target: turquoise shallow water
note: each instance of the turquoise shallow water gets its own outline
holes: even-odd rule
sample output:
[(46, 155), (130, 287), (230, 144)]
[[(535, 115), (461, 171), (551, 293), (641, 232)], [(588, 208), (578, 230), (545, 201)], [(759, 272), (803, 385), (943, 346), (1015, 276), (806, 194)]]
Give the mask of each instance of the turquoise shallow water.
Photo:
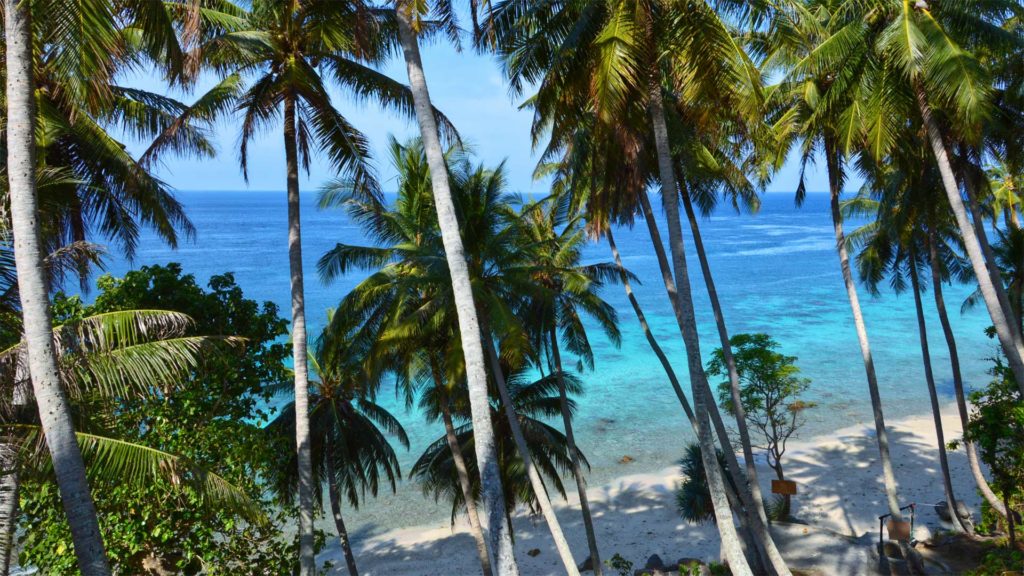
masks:
[[(870, 408), (859, 350), (835, 255), (826, 195), (811, 194), (802, 208), (795, 208), (790, 194), (767, 194), (757, 215), (721, 211), (702, 222), (702, 232), (731, 333), (765, 331), (781, 343), (784, 352), (797, 356), (804, 375), (812, 380), (809, 398), (819, 405), (809, 413), (803, 438), (870, 420)], [(592, 464), (590, 485), (598, 485), (622, 474), (659, 470), (673, 463), (681, 454), (683, 444), (691, 435), (656, 358), (650, 350), (620, 286), (608, 287), (604, 297), (619, 310), (622, 342), (618, 349), (594, 332), (595, 371), (582, 375), (588, 392), (581, 400), (576, 424), (579, 443)], [(197, 239), (173, 251), (146, 235), (134, 262), (111, 261), (107, 269), (117, 275), (140, 265), (179, 262), (203, 283), (212, 275), (232, 271), (248, 298), (276, 301), (286, 315), (289, 290), (286, 246), (286, 215), (284, 192), (181, 192), (180, 196), (197, 228)], [(872, 298), (863, 290), (861, 296), (888, 419), (928, 411), (912, 296), (888, 293)], [(355, 274), (325, 287), (315, 276), (315, 261), (336, 242), (361, 243), (361, 232), (339, 211), (317, 211), (312, 194), (306, 197), (303, 216), (304, 255), (307, 272), (307, 314), (314, 328), (323, 324), (324, 313), (363, 277)], [(654, 331), (686, 387), (685, 355), (644, 226), (615, 233), (626, 266), (644, 282), (635, 289)], [(383, 497), (348, 515), (360, 532), (447, 521), (447, 508), (424, 500), (417, 486), (404, 482), (396, 496)], [(953, 285), (946, 295), (959, 343), (964, 376), (969, 386), (986, 382), (986, 359), (994, 354), (994, 343), (982, 333), (989, 321), (982, 307), (961, 316), (956, 309), (971, 288)], [(440, 425), (428, 425), (414, 412), (407, 411), (388, 394), (381, 394), (408, 430), (413, 448), (402, 456), (403, 468), (409, 468), (423, 448), (442, 433)], [(719, 342), (694, 253), (689, 257), (704, 358)], [(929, 308), (929, 328), (936, 374), (945, 401), (953, 398), (948, 359), (938, 322)], [(589, 246), (586, 257), (594, 261), (612, 260), (606, 244)], [(635, 459), (629, 466), (617, 463), (626, 454)], [(848, 231), (858, 223), (847, 222)]]

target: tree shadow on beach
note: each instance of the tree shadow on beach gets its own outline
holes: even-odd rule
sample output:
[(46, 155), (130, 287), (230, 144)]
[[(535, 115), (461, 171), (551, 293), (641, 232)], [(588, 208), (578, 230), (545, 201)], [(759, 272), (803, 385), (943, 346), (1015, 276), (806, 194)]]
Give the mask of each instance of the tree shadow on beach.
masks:
[[(658, 554), (668, 563), (683, 557), (718, 559), (717, 533), (713, 525), (691, 526), (684, 523), (676, 512), (674, 492), (669, 488), (624, 481), (591, 492), (594, 521), (603, 560), (618, 552), (641, 568), (651, 554)], [(425, 576), (477, 573), (478, 569), (473, 540), (463, 529), (439, 538), (410, 542), (384, 536), (369, 539), (356, 550), (362, 573), (368, 576), (396, 575)], [(513, 519), (517, 560), (522, 574), (541, 576), (565, 574), (552, 543), (547, 527), (541, 517), (519, 514)], [(559, 506), (557, 514), (578, 562), (582, 562), (588, 554), (584, 528), (574, 500), (570, 507)], [(333, 548), (322, 557), (339, 565), (342, 556)]]
[[(798, 483), (800, 492), (794, 499), (794, 516), (809, 524), (779, 524), (773, 528), (784, 555), (797, 568), (823, 568), (836, 576), (863, 574), (871, 564), (871, 554), (878, 537), (878, 516), (887, 512), (876, 440), (872, 429), (867, 426), (824, 445), (793, 455), (787, 463), (787, 475)], [(658, 554), (667, 564), (684, 557), (710, 561), (719, 559), (718, 533), (713, 524), (697, 526), (685, 523), (677, 513), (673, 486), (627, 478), (591, 491), (591, 502), (602, 560), (619, 553), (641, 569), (651, 554)], [(464, 529), (417, 534), (408, 532), (376, 535), (374, 526), (365, 526), (354, 535), (361, 572), (367, 576), (392, 575), (423, 576), (478, 573), (474, 542)], [(915, 536), (922, 539), (949, 526), (941, 522), (931, 505), (944, 498), (935, 444), (903, 430), (889, 428), (890, 446), (902, 504), (916, 503)], [(519, 513), (514, 519), (516, 554), (522, 573), (536, 576), (564, 574), (543, 518)], [(578, 563), (587, 557), (587, 543), (575, 500), (558, 508), (558, 515)], [(979, 506), (964, 453), (950, 452), (950, 464), (957, 496), (976, 512)], [(340, 552), (335, 545), (322, 557), (342, 566)], [(766, 494), (770, 476), (762, 471)], [(949, 438), (956, 437), (959, 431), (947, 431)]]
[[(856, 537), (872, 532), (877, 536), (879, 517), (888, 512), (875, 432), (866, 426), (864, 434), (848, 434), (838, 438), (839, 446), (832, 445), (816, 448), (811, 454), (794, 457), (787, 465), (787, 474), (797, 481), (801, 492), (794, 500), (794, 515), (808, 522), (830, 528), (837, 532)], [(949, 529), (938, 517), (934, 504), (945, 499), (936, 444), (913, 434), (889, 427), (888, 431), (891, 455), (898, 486), (901, 505), (916, 504), (915, 528), (923, 531), (917, 537), (922, 538), (939, 529)], [(962, 452), (949, 452), (949, 462), (956, 496), (976, 512), (981, 503), (975, 491), (966, 456)], [(802, 505), (813, 501), (819, 502), (809, 506)]]

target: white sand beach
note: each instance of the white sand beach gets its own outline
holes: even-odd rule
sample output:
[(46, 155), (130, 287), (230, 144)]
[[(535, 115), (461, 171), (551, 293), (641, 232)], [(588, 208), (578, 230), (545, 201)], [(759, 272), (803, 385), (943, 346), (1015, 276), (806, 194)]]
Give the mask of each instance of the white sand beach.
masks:
[[(799, 494), (794, 497), (793, 515), (815, 527), (854, 537), (860, 546), (850, 546), (845, 558), (829, 558), (836, 571), (853, 575), (868, 570), (866, 553), (878, 536), (878, 516), (886, 512), (873, 425), (868, 424), (844, 427), (838, 421), (836, 433), (792, 443), (785, 462), (788, 477), (798, 483)], [(589, 489), (600, 548), (605, 559), (617, 553), (642, 568), (650, 555), (657, 554), (668, 563), (683, 557), (718, 561), (719, 547), (714, 525), (696, 526), (683, 522), (676, 511), (674, 489), (681, 478), (675, 466), (654, 474), (629, 474), (629, 464), (623, 464), (623, 475), (611, 483)], [(399, 575), (422, 576), (474, 575), (479, 570), (472, 541), (464, 525), (443, 523), (392, 530), (354, 543), (361, 573), (369, 576)], [(921, 540), (944, 527), (931, 504), (944, 499), (936, 452), (936, 436), (931, 415), (925, 415), (888, 422), (892, 455), (903, 504), (918, 503), (915, 536)], [(523, 574), (531, 576), (559, 575), (563, 572), (542, 519), (521, 512), (514, 517), (517, 557)], [(978, 515), (980, 504), (963, 451), (949, 453), (956, 495)], [(588, 556), (584, 532), (574, 501), (557, 503), (560, 520), (579, 562)], [(782, 550), (795, 567), (815, 563), (815, 545), (811, 540), (795, 545), (791, 537)], [(943, 427), (948, 441), (962, 435), (954, 405), (944, 409)], [(319, 558), (331, 561), (343, 573), (344, 560), (336, 539)], [(760, 477), (767, 495), (771, 472), (764, 467)], [(800, 535), (803, 529), (791, 526), (790, 534)]]

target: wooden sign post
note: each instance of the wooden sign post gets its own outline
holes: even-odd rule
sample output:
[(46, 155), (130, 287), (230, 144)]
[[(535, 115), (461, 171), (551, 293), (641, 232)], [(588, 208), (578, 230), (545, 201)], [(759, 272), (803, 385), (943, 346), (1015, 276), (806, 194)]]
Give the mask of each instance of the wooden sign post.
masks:
[(886, 526), (890, 539), (900, 541), (909, 541), (911, 538), (911, 523), (907, 521), (898, 521), (891, 519), (887, 521)]
[(772, 491), (774, 494), (787, 495), (793, 495), (797, 494), (797, 486), (794, 481), (786, 480), (772, 480)]

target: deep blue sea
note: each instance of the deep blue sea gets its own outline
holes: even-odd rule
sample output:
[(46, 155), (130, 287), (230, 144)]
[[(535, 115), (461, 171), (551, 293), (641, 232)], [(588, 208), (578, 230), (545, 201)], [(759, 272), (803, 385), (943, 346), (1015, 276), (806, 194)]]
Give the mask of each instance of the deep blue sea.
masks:
[[(791, 194), (766, 194), (758, 214), (738, 214), (725, 208), (702, 222), (702, 231), (731, 334), (764, 331), (779, 341), (785, 353), (797, 356), (804, 376), (812, 380), (808, 397), (819, 405), (809, 412), (804, 437), (870, 420), (870, 409), (861, 358), (839, 270), (825, 194), (810, 194), (801, 208), (795, 208)], [(609, 286), (603, 295), (619, 312), (622, 341), (617, 349), (594, 330), (595, 371), (582, 374), (587, 394), (580, 399), (576, 426), (579, 443), (593, 466), (589, 484), (598, 485), (622, 474), (659, 470), (674, 463), (691, 434), (656, 357), (650, 350), (620, 286)], [(112, 259), (106, 268), (116, 276), (141, 265), (179, 262), (203, 284), (212, 275), (231, 271), (249, 299), (275, 301), (288, 316), (289, 275), (286, 247), (286, 209), (284, 192), (179, 192), (198, 237), (173, 251), (147, 233), (133, 263)], [(911, 294), (874, 296), (860, 292), (888, 419), (929, 411)], [(363, 276), (353, 275), (325, 286), (316, 276), (315, 263), (335, 242), (363, 243), (360, 231), (340, 210), (317, 211), (314, 194), (308, 194), (303, 206), (303, 245), (307, 279), (307, 316), (314, 330), (323, 324), (326, 314)], [(634, 287), (655, 333), (687, 388), (684, 349), (663, 288), (646, 228), (641, 223), (634, 229), (615, 232), (625, 264), (644, 284)], [(448, 508), (424, 501), (418, 487), (404, 482), (396, 496), (386, 496), (350, 514), (350, 524), (370, 530), (448, 521)], [(995, 345), (983, 332), (989, 321), (983, 307), (960, 314), (958, 305), (973, 288), (952, 285), (946, 295), (959, 344), (967, 385), (982, 385)], [(412, 440), (412, 450), (402, 454), (403, 469), (408, 469), (425, 446), (443, 433), (440, 424), (428, 424), (414, 411), (407, 411), (386, 392), (381, 399), (401, 419)], [(704, 358), (719, 343), (696, 257), (689, 256)], [(953, 398), (948, 358), (938, 321), (929, 305), (929, 330), (936, 376), (945, 401)], [(586, 257), (592, 261), (611, 261), (606, 243), (590, 245)], [(635, 460), (626, 466), (617, 462), (626, 454)], [(848, 232), (859, 223), (847, 222)]]

